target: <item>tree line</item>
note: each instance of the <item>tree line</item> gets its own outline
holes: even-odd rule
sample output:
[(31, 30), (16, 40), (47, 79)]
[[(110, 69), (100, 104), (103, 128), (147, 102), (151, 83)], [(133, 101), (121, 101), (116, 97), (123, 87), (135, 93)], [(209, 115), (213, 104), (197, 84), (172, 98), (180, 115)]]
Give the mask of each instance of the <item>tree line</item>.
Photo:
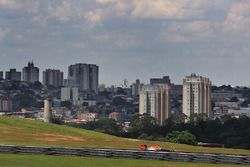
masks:
[(240, 118), (233, 118), (230, 116), (225, 116), (220, 119), (210, 120), (199, 119), (199, 118), (193, 120), (186, 123), (179, 121), (179, 118), (170, 118), (166, 120), (164, 126), (159, 126), (154, 118), (150, 116), (146, 115), (137, 115), (133, 117), (133, 118), (128, 129), (124, 130), (122, 124), (112, 119), (101, 119), (97, 121), (89, 122), (83, 125), (73, 124), (68, 124), (68, 125), (81, 128), (90, 130), (94, 130), (105, 133), (118, 136), (141, 139), (161, 141), (165, 141), (185, 144), (196, 145), (198, 142), (222, 144), (226, 147), (233, 148), (241, 148), (250, 149), (250, 118), (245, 116), (241, 116)]

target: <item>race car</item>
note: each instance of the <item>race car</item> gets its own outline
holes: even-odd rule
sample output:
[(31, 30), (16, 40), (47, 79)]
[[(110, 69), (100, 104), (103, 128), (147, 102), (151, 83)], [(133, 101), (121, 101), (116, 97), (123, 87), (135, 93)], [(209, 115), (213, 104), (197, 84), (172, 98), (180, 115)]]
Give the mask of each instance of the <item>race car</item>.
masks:
[(152, 146), (148, 147), (147, 145), (141, 145), (139, 148), (140, 151), (162, 151), (169, 152), (173, 152), (173, 150), (164, 149), (157, 145)]
[(157, 145), (148, 147), (147, 145), (141, 145), (139, 149), (142, 151), (161, 151), (162, 150), (161, 147)]

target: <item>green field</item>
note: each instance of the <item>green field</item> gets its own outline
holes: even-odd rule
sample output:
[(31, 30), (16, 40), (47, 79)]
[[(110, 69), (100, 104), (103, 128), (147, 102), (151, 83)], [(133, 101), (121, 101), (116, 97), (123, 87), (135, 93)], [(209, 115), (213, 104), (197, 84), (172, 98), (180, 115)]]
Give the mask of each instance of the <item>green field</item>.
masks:
[(233, 149), (211, 148), (199, 147), (172, 143), (140, 140), (124, 138), (117, 137), (101, 133), (64, 126), (44, 123), (42, 122), (25, 119), (21, 119), (5, 117), (0, 117), (0, 144), (13, 145), (43, 146), (64, 147), (79, 147), (102, 148), (112, 148), (133, 149), (137, 149), (141, 144), (154, 145), (159, 145), (163, 148), (174, 150), (176, 151), (191, 152), (217, 153), (250, 155), (250, 150)]
[(121, 159), (100, 158), (88, 157), (80, 157), (60, 156), (56, 156), (34, 155), (24, 155), (4, 154), (0, 154), (0, 166), (3, 167), (91, 167), (146, 167), (246, 167), (246, 165), (233, 165), (215, 164), (193, 163), (168, 162), (166, 161), (144, 160)]

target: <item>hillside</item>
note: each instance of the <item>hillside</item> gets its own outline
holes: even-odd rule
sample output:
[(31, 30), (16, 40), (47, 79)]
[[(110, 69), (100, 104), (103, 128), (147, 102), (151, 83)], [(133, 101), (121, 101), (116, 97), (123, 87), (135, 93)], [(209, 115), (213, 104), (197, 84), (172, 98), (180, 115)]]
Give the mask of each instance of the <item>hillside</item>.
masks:
[(37, 121), (30, 120), (5, 117), (0, 117), (0, 144), (13, 145), (45, 146), (64, 147), (79, 147), (102, 148), (110, 148), (133, 149), (137, 149), (141, 144), (154, 145), (159, 145), (164, 148), (173, 150), (177, 151), (190, 152), (219, 153), (230, 154), (239, 154), (250, 155), (250, 150), (231, 149), (213, 148), (208, 148), (191, 146), (187, 145), (177, 144), (165, 142), (160, 142), (140, 140), (124, 138), (117, 137), (101, 133), (69, 127), (52, 124), (49, 124)]

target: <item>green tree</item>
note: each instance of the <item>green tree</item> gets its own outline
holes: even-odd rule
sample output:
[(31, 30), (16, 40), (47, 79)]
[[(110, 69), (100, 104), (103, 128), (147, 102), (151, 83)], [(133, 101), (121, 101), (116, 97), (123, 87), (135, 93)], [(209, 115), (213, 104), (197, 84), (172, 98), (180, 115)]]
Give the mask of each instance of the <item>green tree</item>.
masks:
[(166, 137), (166, 141), (171, 142), (185, 144), (193, 145), (197, 145), (196, 137), (191, 133), (188, 131), (184, 131), (178, 132), (180, 131), (173, 131), (173, 132), (168, 134)]
[[(144, 136), (148, 135), (147, 136), (153, 135), (159, 133), (156, 131), (160, 128), (157, 126), (157, 122), (156, 119), (146, 114), (142, 115), (137, 115), (133, 117), (131, 122), (130, 124), (130, 128), (128, 130), (132, 137)], [(143, 134), (145, 135), (142, 135)]]

